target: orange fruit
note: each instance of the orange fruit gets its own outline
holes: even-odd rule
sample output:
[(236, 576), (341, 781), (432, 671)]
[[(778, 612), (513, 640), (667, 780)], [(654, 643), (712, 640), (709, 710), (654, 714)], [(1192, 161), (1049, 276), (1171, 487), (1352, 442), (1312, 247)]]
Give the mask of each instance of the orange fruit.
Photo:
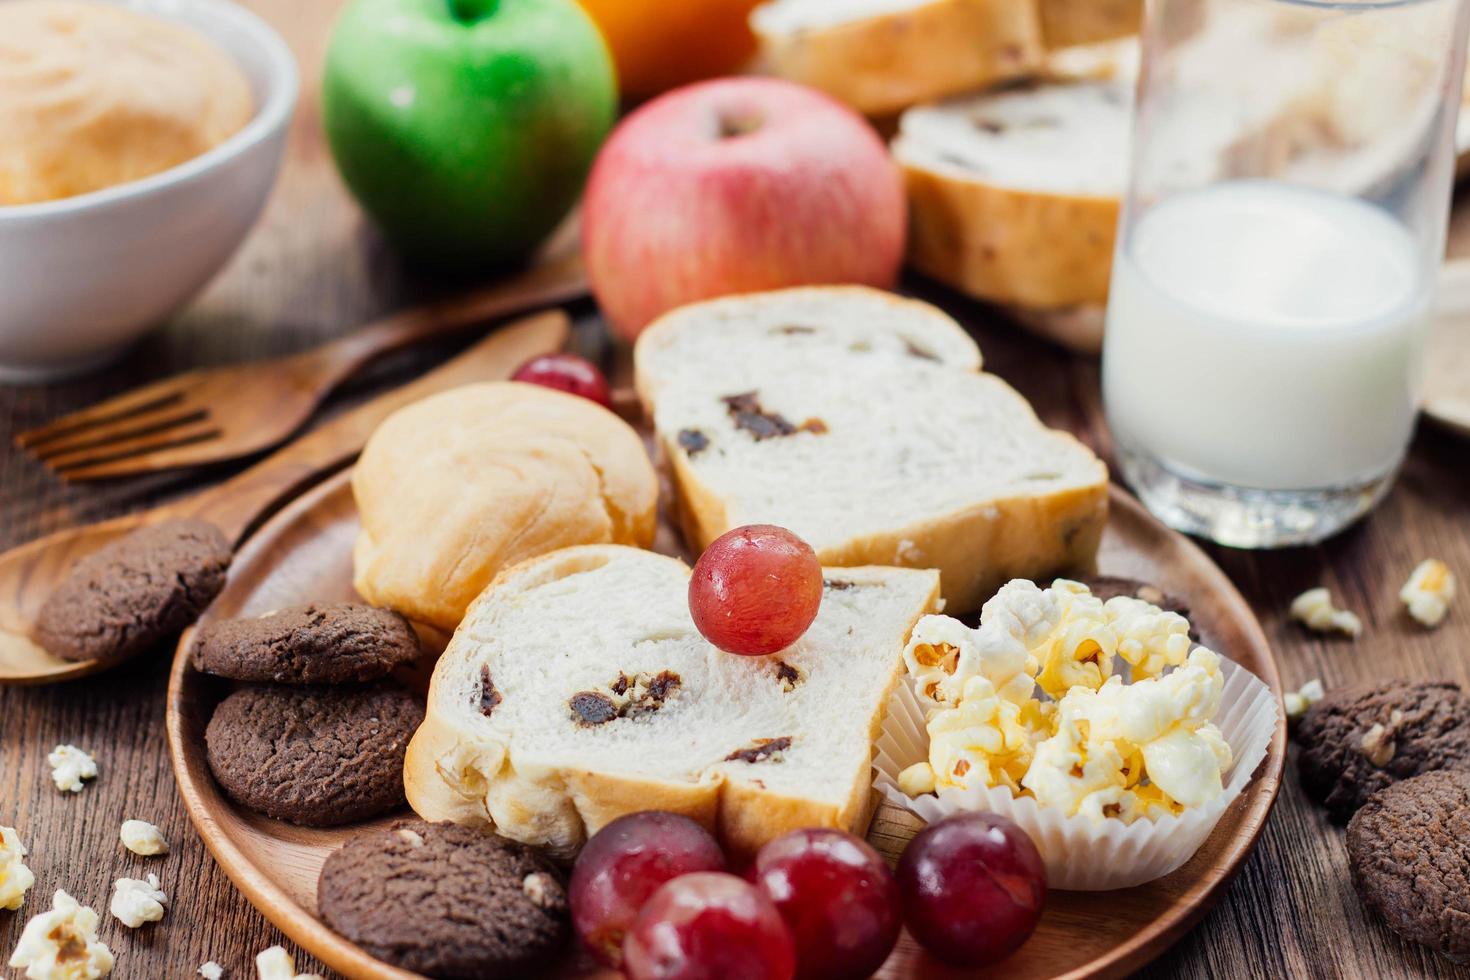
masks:
[(756, 43), (748, 24), (749, 13), (762, 0), (577, 0), (601, 30), (611, 49), (618, 73), (621, 94), (626, 98), (642, 99), (686, 83), (735, 72), (754, 54)]

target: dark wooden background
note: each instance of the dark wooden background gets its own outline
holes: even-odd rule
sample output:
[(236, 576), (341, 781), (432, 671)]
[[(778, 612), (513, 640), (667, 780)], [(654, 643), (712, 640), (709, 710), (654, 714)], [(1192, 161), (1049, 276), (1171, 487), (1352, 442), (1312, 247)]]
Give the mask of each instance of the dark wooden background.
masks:
[[(234, 890), (197, 840), (175, 790), (165, 747), (163, 709), (169, 650), (92, 679), (48, 688), (0, 688), (0, 823), (19, 827), (38, 881), (21, 914), (0, 911), (0, 959), (8, 958), (26, 917), (42, 909), (59, 886), (98, 910), (121, 978), (185, 978), (213, 958), (234, 978), (253, 977), (253, 954), (285, 939)], [(403, 269), (364, 223), (335, 177), (320, 134), (314, 87), (333, 4), (322, 0), (253, 0), (257, 8), (291, 40), (303, 65), (303, 95), (285, 170), (266, 215), (238, 256), (196, 305), (118, 364), (93, 377), (47, 387), (0, 387), (0, 546), (8, 547), (61, 527), (124, 512), (212, 482), (236, 467), (183, 477), (153, 477), (70, 489), (9, 448), (12, 433), (142, 382), (195, 366), (238, 361), (304, 348), (444, 288)], [(1407, 621), (1395, 594), (1413, 565), (1431, 554), (1449, 562), (1470, 592), (1470, 443), (1424, 424), (1395, 491), (1368, 521), (1321, 547), (1266, 554), (1214, 550), (1214, 555), (1256, 609), (1291, 686), (1319, 676), (1328, 686), (1370, 676), (1445, 677), (1470, 683), (1470, 595), (1434, 633)], [(1290, 763), (1285, 787), (1259, 845), (1217, 907), (1194, 931), (1143, 973), (1150, 976), (1470, 977), (1466, 971), (1400, 940), (1363, 914), (1349, 883), (1340, 834), (1303, 798)], [(1020, 333), (974, 304), (919, 286), (974, 328), (990, 369), (1018, 386), (1050, 424), (1075, 430), (1104, 454), (1109, 446), (1099, 410), (1096, 366)], [(1364, 618), (1365, 634), (1356, 642), (1310, 636), (1285, 617), (1291, 597), (1322, 583)], [(105, 913), (115, 877), (158, 873), (172, 901), (162, 924), (129, 931)], [(62, 741), (94, 751), (102, 774), (79, 795), (57, 793), (50, 781), (45, 754)], [(456, 343), (397, 357), (335, 398), (335, 409), (442, 359)], [(161, 826), (174, 847), (168, 858), (139, 859), (120, 847), (117, 828), (130, 817)], [(595, 312), (579, 308), (579, 345), (592, 354), (600, 351)], [(1456, 217), (1452, 251), (1470, 253), (1470, 207)], [(323, 970), (311, 957), (299, 956), (298, 969)], [(1106, 897), (1099, 896), (1098, 916), (1108, 915)]]

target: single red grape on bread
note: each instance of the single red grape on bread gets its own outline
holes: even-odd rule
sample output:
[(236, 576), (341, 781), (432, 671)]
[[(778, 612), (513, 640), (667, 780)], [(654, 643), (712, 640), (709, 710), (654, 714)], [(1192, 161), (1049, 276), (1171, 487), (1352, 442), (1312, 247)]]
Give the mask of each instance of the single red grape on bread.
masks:
[(689, 584), (690, 613), (697, 628), (706, 639), (726, 652), (752, 656), (776, 653), (797, 641), (815, 620), (823, 596), (822, 567), (811, 547), (791, 531), (774, 525), (748, 525), (731, 530), (713, 541), (696, 563)]

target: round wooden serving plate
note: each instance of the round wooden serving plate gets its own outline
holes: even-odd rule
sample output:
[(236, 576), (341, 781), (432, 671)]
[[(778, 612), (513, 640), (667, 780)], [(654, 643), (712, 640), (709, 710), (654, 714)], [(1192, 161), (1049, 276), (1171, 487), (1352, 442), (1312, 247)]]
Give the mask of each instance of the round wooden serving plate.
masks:
[[(299, 944), (348, 977), (404, 980), (415, 976), (381, 963), (331, 931), (316, 916), (316, 880), (325, 856), (366, 825), (320, 830), (280, 823), (234, 806), (216, 787), (206, 763), (203, 735), (214, 705), (229, 690), (227, 683), (198, 673), (189, 665), (190, 632), (180, 642), (169, 681), (167, 727), (172, 762), (183, 800), (200, 835), (230, 879), (262, 913)], [(1201, 917), (1231, 879), (1257, 839), (1277, 794), (1286, 750), (1286, 728), (1283, 720), (1252, 782), (1225, 815), (1202, 849), (1177, 872), (1145, 886), (1109, 893), (1052, 892), (1038, 930), (1017, 954), (986, 974), (1010, 978), (1116, 976), (1132, 971), (1157, 955)], [(346, 472), (299, 499), (262, 528), (239, 552), (226, 587), (204, 620), (256, 615), (295, 603), (352, 599), (351, 550), (359, 526)], [(1193, 622), (1218, 650), (1254, 672), (1281, 696), (1279, 674), (1257, 620), (1230, 582), (1199, 549), (1149, 516), (1131, 497), (1116, 488), (1099, 562), (1101, 571), (1157, 583), (1189, 603)], [(894, 858), (922, 824), (907, 811), (884, 800), (875, 814), (868, 837), (880, 851)], [(960, 976), (929, 959), (906, 934), (880, 974), (883, 978)], [(597, 975), (588, 963), (570, 955), (557, 976)], [(677, 540), (664, 528), (659, 550), (677, 550)], [(429, 646), (442, 646), (444, 637), (431, 637)], [(415, 680), (426, 680), (427, 664)]]

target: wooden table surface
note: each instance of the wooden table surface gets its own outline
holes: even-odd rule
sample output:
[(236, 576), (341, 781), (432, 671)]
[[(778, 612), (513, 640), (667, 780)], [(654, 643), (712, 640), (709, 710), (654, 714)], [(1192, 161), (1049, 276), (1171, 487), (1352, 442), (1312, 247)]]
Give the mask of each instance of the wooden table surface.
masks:
[[(174, 787), (164, 741), (163, 706), (169, 650), (92, 679), (48, 688), (0, 688), (0, 823), (19, 827), (38, 881), (21, 914), (0, 911), (0, 959), (8, 958), (23, 925), (61, 887), (103, 913), (102, 934), (115, 952), (119, 978), (186, 978), (211, 958), (232, 978), (253, 977), (253, 955), (284, 938), (233, 889), (193, 833)], [(118, 364), (93, 377), (47, 387), (0, 387), (0, 546), (8, 547), (61, 527), (124, 512), (212, 482), (236, 466), (205, 474), (141, 478), (103, 486), (69, 488), (9, 448), (12, 433), (142, 382), (194, 366), (230, 362), (296, 350), (349, 330), (372, 316), (443, 289), (402, 269), (362, 220), (335, 177), (319, 131), (314, 85), (333, 4), (320, 0), (254, 0), (254, 5), (292, 42), (303, 66), (304, 89), (285, 171), (266, 215), (238, 256), (196, 305)], [(1440, 556), (1470, 585), (1470, 443), (1422, 425), (1398, 485), (1382, 506), (1358, 527), (1319, 547), (1263, 554), (1214, 549), (1213, 554), (1257, 611), (1290, 686), (1318, 676), (1329, 686), (1371, 676), (1446, 677), (1470, 683), (1470, 596), (1437, 631), (1427, 632), (1405, 618), (1395, 593), (1420, 558)], [(1146, 971), (1146, 976), (1470, 977), (1469, 971), (1400, 941), (1363, 913), (1348, 881), (1341, 836), (1297, 787), (1294, 759), (1270, 823), (1238, 879), (1198, 927)], [(1017, 386), (1050, 424), (1072, 429), (1105, 454), (1109, 445), (1099, 409), (1097, 367), (1022, 334), (971, 303), (921, 287), (973, 327), (991, 369)], [(1293, 595), (1322, 583), (1364, 618), (1365, 634), (1355, 642), (1308, 635), (1284, 615)], [(172, 901), (162, 924), (128, 931), (105, 913), (115, 877), (158, 873)], [(102, 774), (80, 794), (61, 794), (50, 782), (46, 753), (63, 741), (94, 751)], [(336, 408), (441, 360), (456, 344), (400, 356), (333, 400)], [(174, 846), (167, 858), (141, 859), (121, 849), (117, 828), (128, 817), (156, 822)], [(603, 352), (595, 313), (583, 307), (577, 341), (589, 354)], [(1456, 213), (1452, 251), (1470, 254), (1470, 206)], [(299, 957), (298, 969), (323, 969), (309, 957)]]

